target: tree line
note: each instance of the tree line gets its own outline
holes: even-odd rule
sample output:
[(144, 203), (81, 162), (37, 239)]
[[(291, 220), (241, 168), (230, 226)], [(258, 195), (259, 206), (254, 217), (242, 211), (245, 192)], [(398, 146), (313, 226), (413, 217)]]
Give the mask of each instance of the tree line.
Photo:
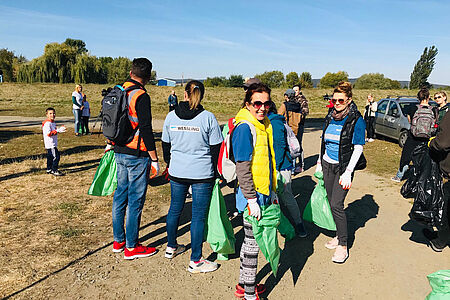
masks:
[[(132, 62), (128, 57), (97, 57), (89, 54), (84, 41), (68, 38), (62, 43), (50, 43), (45, 45), (44, 52), (42, 56), (29, 61), (22, 55), (16, 55), (11, 51), (5, 48), (0, 50), (0, 70), (3, 75), (3, 80), (9, 82), (16, 82), (33, 83), (37, 82), (56, 83), (96, 83), (101, 84), (122, 82), (127, 79)], [(285, 88), (300, 84), (305, 88), (313, 88), (312, 75), (308, 72), (302, 72), (299, 77), (298, 72), (291, 72), (285, 75), (280, 71), (275, 70), (253, 75), (272, 88)], [(438, 52), (436, 46), (426, 47), (410, 75), (410, 89), (417, 89), (423, 87), (431, 87), (427, 80), (435, 65), (435, 58)], [(359, 77), (354, 84), (354, 88), (361, 89), (401, 89), (400, 81), (390, 79), (379, 73), (368, 73)], [(204, 82), (207, 87), (241, 87), (244, 81), (243, 75), (231, 75), (227, 77), (207, 77)], [(344, 71), (339, 71), (335, 73), (328, 72), (320, 80), (318, 88), (328, 88), (336, 86), (341, 81), (348, 81), (348, 73)], [(152, 71), (151, 84), (156, 84), (156, 71)]]
[[(46, 44), (43, 55), (30, 61), (21, 55), (17, 56), (13, 52), (6, 49), (0, 49), (0, 69), (3, 73), (4, 81), (15, 82), (33, 83), (37, 82), (56, 83), (96, 83), (100, 84), (124, 82), (128, 77), (132, 62), (128, 57), (97, 57), (89, 54), (84, 41), (68, 38), (62, 43), (52, 43)], [(151, 83), (156, 83), (156, 71), (152, 71)]]

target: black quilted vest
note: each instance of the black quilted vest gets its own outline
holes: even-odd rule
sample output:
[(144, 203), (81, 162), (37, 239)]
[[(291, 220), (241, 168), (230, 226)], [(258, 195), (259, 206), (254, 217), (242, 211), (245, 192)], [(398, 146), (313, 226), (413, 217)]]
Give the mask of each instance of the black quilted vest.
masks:
[[(351, 101), (348, 117), (343, 125), (340, 137), (339, 152), (339, 172), (341, 176), (344, 173), (350, 161), (354, 148), (354, 146), (352, 142), (355, 125), (357, 120), (362, 117), (361, 113), (358, 110), (356, 105)], [(325, 152), (324, 134), (332, 119), (331, 115), (333, 110), (330, 110), (325, 120), (325, 124), (322, 135), (321, 154), (322, 159)], [(367, 162), (363, 154), (362, 153), (355, 167), (355, 170), (361, 170), (365, 168), (367, 164)]]

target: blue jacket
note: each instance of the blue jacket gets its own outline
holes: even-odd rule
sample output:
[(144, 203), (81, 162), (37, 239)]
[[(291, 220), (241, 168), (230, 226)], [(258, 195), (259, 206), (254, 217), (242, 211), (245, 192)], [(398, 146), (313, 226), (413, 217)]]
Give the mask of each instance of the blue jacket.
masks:
[(276, 171), (285, 170), (289, 170), (293, 168), (292, 159), (289, 149), (289, 145), (287, 143), (287, 135), (286, 130), (284, 126), (285, 122), (285, 117), (281, 115), (273, 113), (269, 113), (268, 117), (272, 125), (273, 133), (273, 140), (275, 153), (276, 167)]

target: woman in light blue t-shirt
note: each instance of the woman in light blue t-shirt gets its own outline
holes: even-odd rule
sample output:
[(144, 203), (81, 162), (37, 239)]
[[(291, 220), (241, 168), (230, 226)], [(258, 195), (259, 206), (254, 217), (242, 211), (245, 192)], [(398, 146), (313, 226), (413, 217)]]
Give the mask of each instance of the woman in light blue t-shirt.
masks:
[(74, 127), (75, 135), (79, 137), (79, 131), (81, 128), (81, 114), (83, 107), (82, 100), (83, 102), (82, 86), (78, 84), (77, 83), (75, 90), (72, 94), (73, 113), (75, 119), (74, 123)]
[(205, 223), (216, 175), (216, 169), (220, 148), (223, 138), (219, 125), (214, 115), (204, 109), (200, 103), (206, 90), (201, 82), (193, 80), (186, 84), (184, 95), (184, 101), (180, 101), (173, 111), (169, 112), (164, 123), (162, 137), (164, 159), (168, 165), (168, 173), (171, 189), (171, 203), (167, 218), (167, 230), (168, 242), (165, 257), (171, 259), (186, 250), (186, 246), (176, 243), (177, 231), (181, 214), (185, 203), (189, 187), (192, 187), (191, 247), (192, 251), (188, 271), (192, 273), (203, 273), (217, 270), (217, 264), (202, 258), (202, 247)]

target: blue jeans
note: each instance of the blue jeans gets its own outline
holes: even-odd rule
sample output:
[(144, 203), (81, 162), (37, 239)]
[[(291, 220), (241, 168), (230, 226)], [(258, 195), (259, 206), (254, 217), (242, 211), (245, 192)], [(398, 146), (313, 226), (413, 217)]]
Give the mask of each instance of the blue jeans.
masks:
[(134, 248), (138, 242), (138, 237), (141, 215), (145, 199), (147, 188), (147, 173), (149, 157), (139, 157), (131, 155), (119, 153), (115, 153), (115, 157), (117, 166), (117, 188), (114, 194), (112, 209), (112, 217), (114, 241), (121, 242), (125, 240), (124, 222), (125, 212), (126, 210), (126, 248)]
[(81, 128), (81, 110), (79, 109), (73, 109), (74, 119), (75, 117), (74, 129), (75, 133), (78, 133), (80, 128)]
[[(212, 191), (214, 184), (212, 183), (198, 183), (192, 184), (192, 212), (190, 232), (191, 232), (191, 247), (192, 251), (190, 261), (199, 261), (202, 256), (202, 247), (204, 235), (205, 222), (208, 212), (211, 199)], [(189, 184), (180, 183), (173, 180), (170, 181), (171, 189), (171, 202), (166, 221), (168, 244), (167, 246), (175, 248), (177, 245), (177, 231), (179, 223), (179, 219), (185, 203), (187, 193), (189, 188)]]

